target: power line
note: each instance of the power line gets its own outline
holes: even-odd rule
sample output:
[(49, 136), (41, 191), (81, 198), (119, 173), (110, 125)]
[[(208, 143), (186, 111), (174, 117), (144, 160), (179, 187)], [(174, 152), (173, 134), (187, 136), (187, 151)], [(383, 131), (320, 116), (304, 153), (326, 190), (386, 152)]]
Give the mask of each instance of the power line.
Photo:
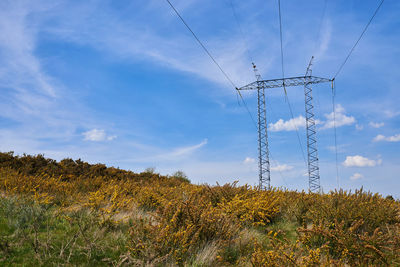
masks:
[(237, 88), (231, 79), (211, 54), (208, 50), (203, 44), (193, 31), (186, 22), (173, 5), (169, 0), (166, 0), (176, 14), (184, 24), (188, 30), (192, 33), (193, 36), (197, 41), (203, 49), (215, 64), (219, 69), (221, 72), (229, 82), (235, 89)]
[[(287, 187), (288, 187), (288, 184), (285, 179), (281, 171), (281, 169), (280, 171), (278, 167), (276, 170), (277, 170), (282, 180)], [(276, 161), (272, 155), (272, 154), (269, 150), (269, 155), (271, 159), (271, 161), (272, 161), (276, 162), (274, 163), (277, 167), (279, 166), (279, 162), (277, 160)]]
[(304, 151), (302, 143), (300, 137), (299, 132), (294, 120), (294, 117), (291, 105), (287, 93), (285, 96), (287, 101), (290, 112), (291, 117), (292, 119), (292, 123), (296, 131), (296, 133), (299, 145), (301, 149), (303, 159), (306, 166), (307, 168), (307, 162), (306, 160)]
[(284, 81), (285, 76), (284, 67), (284, 59), (283, 46), (282, 27), (282, 22), (281, 9), (280, 0), (278, 0), (278, 5), (279, 21), (280, 37), (280, 41), (281, 61), (281, 69), (282, 73), (283, 85), (285, 95), (285, 99), (288, 104), (292, 120), (293, 125), (296, 131), (297, 138), (301, 149), (303, 159), (306, 166), (307, 166), (303, 146), (301, 142), (301, 141), (297, 126), (295, 125), (293, 111), (288, 97), (287, 92), (285, 85), (285, 79)]
[(327, 1), (328, 0), (325, 0), (324, 3), (323, 9), (319, 24), (318, 28), (317, 37), (314, 47), (313, 51), (315, 52), (319, 43), (320, 43), (321, 35), (322, 26), (325, 18), (326, 13)]
[(385, 0), (382, 0), (375, 11), (373, 15), (367, 24), (356, 42), (352, 48), (342, 64), (340, 66), (333, 79), (335, 79), (342, 69), (343, 67), (346, 63), (350, 56), (353, 52), (355, 48), (358, 44), (361, 39), (371, 23), (374, 18), (378, 12), (384, 1)]
[[(281, 58), (281, 62), (282, 78), (286, 77), (285, 76), (284, 69), (284, 61), (283, 46), (282, 29), (281, 13), (280, 0), (278, 0), (278, 4), (279, 18), (280, 36), (280, 44)], [(286, 95), (286, 89), (284, 86), (285, 93)]]
[(335, 99), (335, 84), (333, 80), (332, 83), (332, 104), (334, 119), (334, 133), (335, 151), (336, 169), (336, 178), (337, 182), (338, 190), (340, 189), (339, 176), (338, 160), (337, 141), (337, 137), (336, 122), (336, 118)]
[(255, 62), (254, 61), (252, 56), (250, 52), (249, 46), (247, 40), (240, 22), (235, 8), (233, 2), (233, 0), (229, 0), (229, 1), (233, 14), (234, 17), (238, 26), (239, 30), (245, 45), (247, 53), (251, 63)]
[(239, 90), (237, 90), (237, 92), (241, 99), (244, 105), (244, 106), (246, 109), (253, 123), (257, 130), (258, 128), (257, 124), (249, 109), (246, 103)]
[[(251, 63), (255, 62), (254, 61), (252, 56), (250, 52), (249, 46), (242, 27), (239, 20), (237, 13), (232, 0), (229, 0), (230, 6), (237, 25), (238, 25), (239, 30), (242, 38), (249, 58)], [(238, 94), (240, 97), (244, 105), (244, 106), (249, 114), (253, 123), (257, 129), (257, 124), (250, 111), (240, 92), (240, 91), (237, 90)]]
[(256, 123), (245, 101), (240, 93), (237, 89), (238, 89), (232, 80), (222, 68), (202, 42), (200, 40), (194, 32), (186, 22), (177, 10), (169, 0), (166, 0), (167, 2), (186, 27), (191, 33), (196, 40), (206, 53), (211, 59), (229, 82), (235, 89), (236, 91), (239, 95), (243, 103), (253, 122), (256, 126)]

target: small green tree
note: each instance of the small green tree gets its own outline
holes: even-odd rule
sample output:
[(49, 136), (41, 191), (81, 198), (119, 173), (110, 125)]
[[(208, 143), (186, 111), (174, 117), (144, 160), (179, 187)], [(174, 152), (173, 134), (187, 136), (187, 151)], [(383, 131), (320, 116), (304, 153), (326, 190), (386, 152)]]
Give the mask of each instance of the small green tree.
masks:
[(187, 176), (184, 172), (179, 170), (180, 171), (176, 171), (172, 176), (173, 178), (181, 180), (183, 182), (189, 183), (191, 182)]
[(145, 169), (144, 172), (145, 173), (154, 174), (155, 172), (155, 167), (149, 167)]

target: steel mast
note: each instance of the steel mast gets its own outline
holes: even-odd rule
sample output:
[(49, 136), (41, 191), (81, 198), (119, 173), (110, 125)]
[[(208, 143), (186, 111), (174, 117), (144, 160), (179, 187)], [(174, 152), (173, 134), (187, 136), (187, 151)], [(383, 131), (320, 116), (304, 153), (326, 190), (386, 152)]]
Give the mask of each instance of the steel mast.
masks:
[(268, 138), (267, 125), (266, 106), (265, 89), (262, 83), (261, 75), (259, 74), (255, 64), (252, 62), (254, 72), (256, 77), (257, 100), (258, 106), (257, 104), (258, 124), (258, 148), (259, 156), (258, 154), (259, 176), (259, 188), (262, 190), (270, 190), (270, 162), (269, 157)]
[(320, 179), (319, 168), (316, 133), (316, 127), (313, 102), (311, 77), (312, 73), (312, 68), (311, 70), (312, 62), (314, 57), (312, 57), (307, 68), (305, 76), (304, 92), (305, 96), (305, 107), (306, 123), (307, 141), (308, 163), (309, 189), (311, 192), (320, 193)]
[(320, 192), (320, 180), (318, 162), (318, 156), (316, 144), (316, 136), (315, 117), (313, 112), (312, 95), (312, 89), (311, 85), (321, 83), (332, 82), (332, 79), (318, 77), (312, 76), (311, 71), (311, 61), (307, 69), (306, 75), (297, 77), (267, 80), (262, 80), (254, 64), (253, 65), (257, 80), (236, 90), (257, 90), (258, 104), (258, 139), (259, 161), (259, 185), (260, 189), (270, 189), (270, 167), (268, 141), (266, 108), (265, 93), (265, 89), (296, 86), (304, 86), (305, 96), (307, 131), (308, 161), (309, 185), (309, 190), (313, 192)]

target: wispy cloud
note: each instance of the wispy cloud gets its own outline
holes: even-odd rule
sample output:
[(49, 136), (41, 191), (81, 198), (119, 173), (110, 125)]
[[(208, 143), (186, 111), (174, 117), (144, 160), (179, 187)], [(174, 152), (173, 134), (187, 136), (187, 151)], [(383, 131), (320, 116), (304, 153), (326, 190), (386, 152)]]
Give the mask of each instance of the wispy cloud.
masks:
[(376, 142), (380, 141), (395, 142), (400, 142), (400, 134), (398, 134), (391, 136), (385, 136), (380, 134), (376, 136), (376, 137), (372, 140)]
[(285, 164), (277, 164), (279, 165), (271, 166), (271, 171), (283, 172), (288, 171), (293, 169), (295, 167)]
[(135, 162), (159, 162), (157, 163), (168, 162), (177, 160), (181, 160), (190, 155), (191, 155), (198, 150), (203, 147), (208, 143), (208, 139), (204, 139), (204, 140), (197, 144), (189, 146), (180, 147), (173, 149), (169, 152), (159, 152), (155, 155), (151, 155), (143, 156), (139, 158), (130, 160), (130, 161)]
[[(56, 20), (56, 26), (50, 25), (45, 28), (48, 33), (70, 42), (91, 47), (100, 51), (104, 51), (123, 61), (139, 62), (145, 60), (169, 68), (193, 74), (226, 87), (230, 87), (229, 83), (210, 59), (198, 45), (191, 35), (181, 24), (174, 14), (169, 12), (169, 6), (164, 4), (155, 6), (148, 3), (143, 6), (142, 11), (136, 10), (137, 14), (130, 19), (123, 19), (118, 17), (98, 3), (81, 3), (72, 8), (68, 5), (62, 10), (54, 10), (55, 13), (60, 12), (60, 16)], [(202, 38), (207, 47), (217, 61), (236, 84), (243, 84), (253, 79), (251, 71), (243, 72), (243, 69), (249, 69), (246, 57), (246, 48), (234, 41), (239, 37), (231, 35), (224, 40), (214, 37)], [(160, 14), (158, 24), (151, 20), (138, 19), (142, 16), (148, 16), (148, 4), (153, 9), (152, 14)], [(166, 35), (164, 29), (167, 25), (178, 27), (181, 31), (170, 31)]]
[(114, 135), (110, 136), (106, 134), (105, 130), (99, 129), (91, 129), (93, 130), (88, 130), (90, 131), (83, 132), (84, 140), (87, 141), (93, 141), (97, 142), (102, 141), (110, 141), (115, 139), (117, 137)]
[(338, 153), (342, 153), (346, 151), (349, 146), (349, 144), (340, 144), (336, 146), (328, 146), (326, 147), (329, 151), (334, 152), (336, 152), (336, 149)]
[(167, 156), (177, 157), (186, 155), (190, 154), (204, 146), (209, 142), (207, 141), (209, 140), (205, 139), (203, 141), (198, 144), (192, 146), (182, 147), (176, 149), (170, 153), (167, 154)]
[(357, 180), (365, 177), (361, 174), (359, 173), (355, 173), (349, 178), (352, 180)]
[(248, 157), (247, 156), (243, 162), (245, 164), (253, 164), (257, 161), (256, 160), (255, 158)]
[(400, 115), (400, 111), (388, 110), (386, 110), (383, 112), (385, 116), (389, 118), (393, 118), (399, 115)]
[(43, 70), (40, 61), (35, 54), (37, 29), (36, 22), (28, 17), (33, 13), (41, 10), (32, 6), (31, 4), (19, 1), (10, 1), (5, 4), (3, 2), (0, 12), (0, 49), (2, 57), (3, 72), (0, 72), (0, 81), (2, 86), (13, 88), (20, 94), (28, 93), (41, 95), (43, 100), (43, 96), (52, 97), (56, 97), (56, 91), (52, 79)]
[(356, 124), (355, 126), (356, 130), (360, 131), (364, 129), (364, 126), (359, 124)]
[(370, 122), (369, 125), (370, 126), (374, 128), (380, 128), (384, 126), (384, 122)]
[(329, 45), (331, 41), (332, 31), (332, 27), (331, 22), (328, 18), (321, 29), (321, 33), (319, 40), (319, 46), (317, 51), (315, 54), (316, 61), (320, 60), (325, 54), (329, 47)]

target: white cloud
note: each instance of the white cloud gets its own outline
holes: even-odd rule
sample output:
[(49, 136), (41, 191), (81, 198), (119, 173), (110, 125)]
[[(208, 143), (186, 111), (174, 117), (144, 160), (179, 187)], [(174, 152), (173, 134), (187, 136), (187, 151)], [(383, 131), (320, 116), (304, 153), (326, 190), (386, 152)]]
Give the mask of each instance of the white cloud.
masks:
[(383, 135), (380, 134), (378, 135), (372, 140), (376, 142), (381, 141), (396, 142), (400, 142), (400, 134), (397, 134), (393, 136), (389, 136), (387, 137)]
[(246, 157), (244, 161), (242, 162), (245, 164), (252, 164), (256, 162), (256, 159), (250, 157)]
[(327, 19), (324, 24), (323, 31), (321, 27), (320, 31), (322, 34), (319, 39), (319, 46), (317, 51), (315, 55), (316, 60), (320, 60), (325, 54), (329, 47), (330, 41), (331, 43), (332, 29), (332, 25), (330, 20), (328, 19)]
[(359, 155), (354, 155), (356, 156), (347, 156), (345, 161), (343, 163), (344, 166), (347, 167), (373, 167), (382, 163), (382, 161), (383, 160), (379, 159), (375, 161)]
[(105, 140), (109, 141), (113, 140), (117, 137), (115, 135), (113, 136), (107, 136), (105, 131), (100, 129), (93, 129), (83, 133), (85, 142), (86, 141), (107, 141)]
[(301, 115), (297, 117), (296, 118), (285, 121), (283, 119), (279, 119), (277, 122), (269, 124), (269, 130), (273, 132), (284, 131), (293, 131), (300, 128), (305, 127), (306, 123), (306, 119)]
[[(320, 130), (333, 128), (336, 124), (336, 128), (337, 127), (354, 124), (356, 121), (353, 116), (349, 116), (345, 114), (345, 110), (339, 103), (335, 109), (336, 115), (332, 112), (324, 115), (326, 117), (326, 121), (322, 121), (318, 120), (315, 121), (316, 125), (322, 125)], [(284, 131), (293, 131), (300, 128), (304, 128), (306, 125), (306, 119), (301, 115), (295, 118), (285, 121), (283, 119), (279, 119), (277, 122), (269, 124), (269, 130), (273, 132)], [(359, 130), (363, 128), (362, 126), (355, 126)]]
[(29, 19), (33, 12), (45, 11), (46, 7), (40, 7), (27, 3), (23, 3), (16, 1), (12, 1), (3, 5), (0, 11), (0, 52), (2, 65), (7, 67), (1, 70), (5, 71), (0, 74), (0, 81), (3, 86), (11, 87), (20, 93), (40, 94), (52, 98), (56, 96), (56, 92), (52, 83), (52, 79), (43, 71), (40, 60), (35, 56), (37, 27), (36, 22)]
[(282, 165), (271, 166), (271, 171), (276, 171), (283, 172), (288, 171), (293, 169), (295, 167), (286, 164), (282, 164)]
[(129, 161), (138, 162), (150, 162), (154, 164), (155, 163), (159, 164), (161, 162), (170, 162), (176, 160), (182, 160), (182, 158), (191, 154), (198, 150), (204, 146), (208, 143), (208, 139), (204, 139), (203, 141), (198, 144), (189, 146), (175, 148), (170, 152), (156, 152), (157, 154), (142, 156), (139, 158), (134, 159), (130, 159)]
[(362, 125), (356, 124), (355, 126), (356, 130), (360, 130), (358, 131), (363, 130), (364, 126)]
[(355, 173), (349, 178), (352, 180), (357, 180), (365, 177), (361, 174), (359, 173)]
[(326, 147), (329, 151), (334, 152), (336, 152), (336, 149), (338, 153), (341, 153), (346, 152), (347, 149), (345, 148), (349, 147), (349, 144), (339, 144), (335, 147), (336, 146), (328, 146)]
[(385, 110), (384, 113), (386, 117), (391, 118), (395, 117), (399, 115), (400, 115), (400, 111)]
[(175, 150), (168, 154), (168, 156), (170, 156), (174, 157), (186, 155), (191, 153), (197, 150), (202, 147), (208, 143), (208, 141), (209, 140), (205, 139), (200, 143), (192, 146), (183, 147), (175, 149)]
[(354, 117), (352, 116), (347, 116), (345, 113), (345, 109), (339, 104), (337, 104), (335, 109), (336, 115), (332, 112), (323, 116), (325, 116), (327, 120), (325, 121), (323, 125), (320, 129), (329, 129), (335, 127), (333, 126), (339, 127), (354, 124), (356, 121)]
[(381, 123), (375, 122), (370, 122), (369, 125), (374, 128), (380, 128), (384, 126), (384, 124), (382, 121)]
[[(212, 62), (197, 45), (190, 34), (182, 27), (181, 22), (165, 3), (154, 5), (150, 3), (143, 4), (140, 12), (135, 8), (135, 15), (128, 20), (114, 15), (114, 11), (109, 13), (104, 4), (82, 2), (81, 4), (67, 5), (62, 9), (54, 9), (55, 14), (60, 14), (56, 19), (57, 27), (51, 26), (44, 29), (50, 34), (81, 45), (89, 46), (102, 52), (106, 52), (113, 55), (113, 57), (136, 62), (144, 59), (148, 62), (156, 63), (162, 66), (197, 75), (208, 80), (224, 86), (228, 84), (224, 76)], [(246, 47), (235, 42), (213, 36), (208, 36), (206, 45), (218, 63), (236, 84), (244, 84), (254, 79), (246, 58)], [(136, 20), (141, 16), (147, 16), (154, 13), (158, 20)], [(164, 32), (167, 24), (170, 28), (167, 36)], [(238, 37), (232, 35), (226, 37), (236, 41)], [(178, 27), (180, 31), (175, 31), (173, 27)], [(250, 70), (244, 73), (245, 68)]]

